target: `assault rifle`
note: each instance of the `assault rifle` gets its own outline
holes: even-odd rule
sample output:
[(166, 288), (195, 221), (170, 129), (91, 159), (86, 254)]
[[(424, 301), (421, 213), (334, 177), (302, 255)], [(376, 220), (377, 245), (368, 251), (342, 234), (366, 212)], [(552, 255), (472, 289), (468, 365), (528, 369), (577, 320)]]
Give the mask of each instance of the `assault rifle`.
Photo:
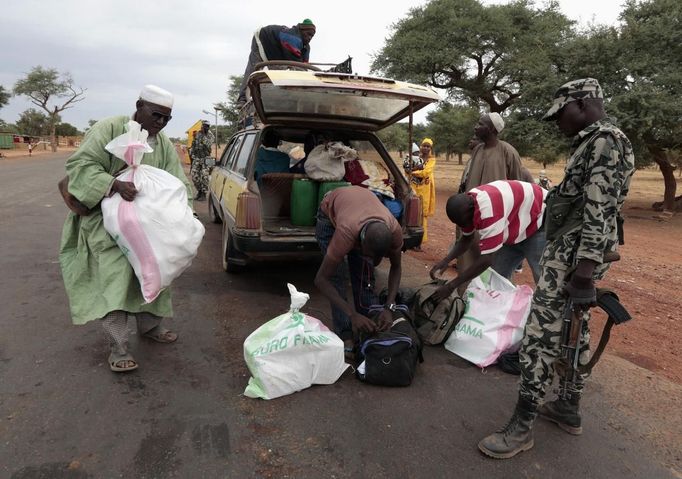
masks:
[[(562, 326), (561, 339), (561, 358), (556, 362), (555, 369), (561, 374), (563, 378), (559, 387), (559, 398), (567, 400), (573, 392), (577, 392), (576, 383), (580, 375), (590, 372), (599, 360), (610, 338), (610, 333), (613, 326), (629, 321), (632, 317), (621, 303), (615, 292), (607, 289), (597, 288), (597, 306), (607, 314), (608, 318), (601, 335), (599, 343), (592, 357), (587, 364), (579, 365), (579, 357), (582, 350), (586, 345), (582, 337), (582, 331), (586, 324), (589, 317), (589, 309), (575, 307), (570, 299), (567, 302)], [(620, 255), (616, 252), (609, 252), (604, 257), (603, 263), (614, 262), (620, 260)]]

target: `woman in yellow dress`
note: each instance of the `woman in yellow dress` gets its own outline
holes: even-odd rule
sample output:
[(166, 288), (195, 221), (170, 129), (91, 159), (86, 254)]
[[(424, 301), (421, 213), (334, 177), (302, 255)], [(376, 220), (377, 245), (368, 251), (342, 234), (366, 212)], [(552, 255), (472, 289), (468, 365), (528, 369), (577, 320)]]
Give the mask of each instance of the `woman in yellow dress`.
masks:
[[(420, 155), (423, 160), (423, 166), (419, 169), (413, 169), (410, 173), (410, 179), (414, 192), (421, 197), (423, 212), (423, 229), (424, 231), (422, 243), (427, 242), (427, 218), (433, 215), (435, 211), (436, 194), (435, 191), (434, 172), (436, 160), (433, 150), (433, 141), (429, 138), (424, 138), (421, 143), (420, 148)], [(419, 246), (416, 250), (420, 250)]]

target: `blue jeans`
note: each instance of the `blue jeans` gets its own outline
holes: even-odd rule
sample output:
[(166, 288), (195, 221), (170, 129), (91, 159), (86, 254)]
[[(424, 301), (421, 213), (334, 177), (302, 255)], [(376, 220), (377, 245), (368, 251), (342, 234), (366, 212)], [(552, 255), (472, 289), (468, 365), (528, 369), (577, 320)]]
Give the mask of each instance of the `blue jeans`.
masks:
[(540, 276), (540, 266), (539, 264), (546, 242), (544, 229), (541, 229), (530, 237), (519, 243), (514, 245), (503, 245), (501, 249), (496, 254), (493, 265), (493, 269), (506, 278), (510, 280), (515, 269), (525, 258), (531, 268), (535, 283), (537, 284)]
[[(358, 250), (352, 250), (346, 255), (348, 267), (345, 262), (339, 265), (335, 273), (330, 279), (341, 298), (346, 300), (347, 271), (350, 271), (350, 279), (355, 309), (360, 314), (367, 316), (369, 312), (369, 307), (378, 303), (378, 297), (374, 294), (375, 279), (374, 265), (365, 260)], [(323, 254), (326, 255), (327, 249), (335, 231), (334, 227), (330, 220), (322, 211), (318, 210), (316, 226), (316, 238)], [(353, 339), (352, 325), (349, 317), (341, 310), (332, 304), (332, 318), (334, 331), (343, 341)]]

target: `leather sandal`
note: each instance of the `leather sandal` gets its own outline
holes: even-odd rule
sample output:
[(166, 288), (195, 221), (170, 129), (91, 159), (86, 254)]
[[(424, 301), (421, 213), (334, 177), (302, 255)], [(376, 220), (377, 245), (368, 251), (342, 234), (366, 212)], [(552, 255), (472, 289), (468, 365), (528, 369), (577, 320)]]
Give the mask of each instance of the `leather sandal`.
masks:
[(144, 334), (142, 336), (157, 342), (166, 344), (175, 342), (178, 338), (178, 334), (171, 331), (167, 329), (163, 329), (158, 326)]
[[(113, 372), (129, 372), (137, 369), (139, 365), (130, 353), (121, 354), (113, 352), (111, 352), (108, 359), (109, 364), (110, 368)], [(125, 361), (133, 363), (133, 365), (124, 367), (118, 365)]]

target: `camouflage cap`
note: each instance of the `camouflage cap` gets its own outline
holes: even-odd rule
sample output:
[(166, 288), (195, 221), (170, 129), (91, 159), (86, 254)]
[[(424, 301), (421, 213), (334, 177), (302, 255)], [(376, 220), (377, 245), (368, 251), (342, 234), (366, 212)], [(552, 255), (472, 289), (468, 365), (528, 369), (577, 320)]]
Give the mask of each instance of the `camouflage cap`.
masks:
[(558, 89), (554, 95), (554, 101), (551, 107), (541, 119), (548, 121), (555, 120), (558, 113), (566, 104), (579, 99), (592, 98), (603, 98), (603, 93), (598, 81), (593, 78), (584, 78), (567, 82)]

